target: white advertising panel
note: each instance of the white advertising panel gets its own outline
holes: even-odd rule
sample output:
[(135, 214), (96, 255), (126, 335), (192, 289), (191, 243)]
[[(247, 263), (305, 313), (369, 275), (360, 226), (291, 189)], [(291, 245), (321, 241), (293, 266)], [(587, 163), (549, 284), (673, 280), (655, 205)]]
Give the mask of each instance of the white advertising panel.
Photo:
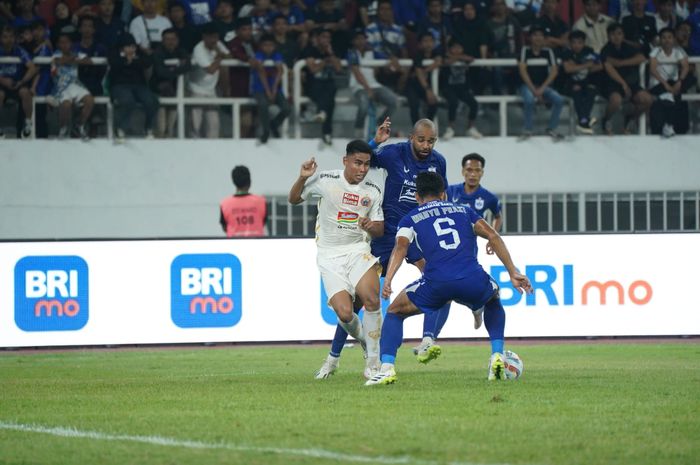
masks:
[[(0, 347), (24, 347), (121, 344), (328, 340), (333, 336), (335, 317), (326, 304), (315, 262), (315, 245), (312, 239), (254, 239), (248, 240), (212, 240), (29, 242), (0, 243)], [(700, 335), (700, 304), (686, 292), (694, 286), (692, 270), (700, 260), (700, 234), (665, 234), (661, 235), (517, 236), (505, 238), (517, 266), (532, 279), (536, 292), (528, 297), (514, 293), (497, 258), (483, 254), (484, 244), (480, 242), (480, 261), (502, 287), (501, 295), (507, 315), (506, 337), (672, 335)], [(486, 329), (472, 330), (472, 317), (465, 308), (455, 304), (441, 337), (487, 337)], [(420, 275), (413, 266), (403, 265), (392, 287), (397, 291)], [(406, 320), (405, 337), (421, 337), (422, 318), (418, 316)]]

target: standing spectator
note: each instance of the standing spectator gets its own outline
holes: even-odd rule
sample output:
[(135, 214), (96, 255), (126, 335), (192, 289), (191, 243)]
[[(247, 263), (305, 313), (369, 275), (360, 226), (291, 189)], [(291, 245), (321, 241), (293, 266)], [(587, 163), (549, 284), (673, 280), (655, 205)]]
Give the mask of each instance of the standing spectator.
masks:
[(331, 43), (331, 31), (317, 28), (314, 32), (315, 40), (312, 36), (312, 43), (301, 53), (300, 59), (306, 59), (306, 93), (317, 106), (318, 112), (314, 119), (322, 124), (322, 140), (327, 145), (332, 145), (332, 132), (336, 90), (335, 75), (343, 70), (340, 60), (335, 55)]
[(550, 48), (558, 55), (568, 46), (568, 33), (569, 29), (567, 25), (559, 16), (559, 0), (543, 0), (541, 14), (535, 24), (544, 30), (545, 36), (544, 46)]
[(591, 115), (597, 90), (595, 82), (599, 81), (593, 76), (599, 76), (603, 68), (599, 55), (594, 52), (592, 48), (585, 45), (586, 34), (579, 30), (574, 30), (570, 35), (570, 49), (565, 50), (562, 55), (563, 67), (565, 74), (565, 93), (573, 98), (578, 120), (577, 131), (583, 134), (593, 134), (592, 128), (596, 121)]
[(277, 15), (273, 21), (272, 33), (275, 39), (277, 51), (281, 54), (286, 65), (290, 69), (292, 69), (299, 56), (300, 52), (299, 42), (291, 37), (288, 31), (289, 26), (285, 17), (281, 15)]
[(390, 64), (377, 70), (377, 77), (380, 82), (400, 92), (405, 86), (409, 70), (401, 67), (398, 60), (408, 56), (405, 36), (401, 27), (394, 22), (391, 0), (379, 0), (377, 16), (377, 21), (367, 26), (366, 31), (367, 41), (374, 53), (374, 59), (388, 59)]
[[(252, 93), (257, 102), (258, 114), (261, 129), (260, 142), (264, 145), (271, 135), (276, 138), (280, 137), (279, 128), (290, 112), (289, 104), (282, 90), (281, 85), (283, 69), (284, 64), (281, 55), (276, 51), (274, 38), (270, 35), (264, 35), (260, 41), (260, 48), (254, 57), (262, 65), (251, 70), (252, 79), (251, 88)], [(270, 120), (270, 105), (276, 105), (280, 110), (274, 118)], [(274, 63), (271, 67), (264, 62), (270, 60)]]
[(114, 0), (99, 0), (98, 9), (98, 15), (96, 23), (96, 41), (101, 44), (106, 48), (108, 53), (111, 53), (116, 46), (121, 42), (126, 29), (124, 22), (119, 17), (114, 14)]
[[(107, 57), (107, 51), (103, 44), (99, 43), (95, 40), (96, 29), (95, 24), (95, 18), (90, 16), (83, 16), (80, 20), (78, 28), (79, 28), (80, 40), (74, 46), (74, 53), (78, 55), (83, 55), (87, 58), (103, 58)], [(94, 65), (83, 65), (79, 67), (79, 81), (87, 88), (91, 95), (96, 96), (103, 95), (103, 80), (106, 73), (106, 66)]]
[[(543, 29), (536, 25), (530, 29), (530, 37), (531, 45), (523, 47), (518, 65), (521, 78), (523, 82), (520, 88), (520, 94), (523, 100), (524, 108), (524, 129), (521, 137), (522, 141), (532, 136), (533, 126), (534, 107), (537, 102), (548, 101), (552, 106), (551, 113), (547, 129), (547, 133), (555, 142), (560, 140), (564, 137), (556, 131), (564, 101), (561, 95), (551, 87), (558, 74), (557, 65), (553, 51), (549, 48), (544, 47), (545, 37)], [(544, 59), (548, 62), (547, 66), (535, 65), (529, 62), (536, 59)]]
[(681, 100), (681, 95), (687, 91), (689, 82), (688, 77), (690, 68), (687, 55), (684, 50), (676, 45), (673, 28), (663, 28), (660, 33), (660, 46), (653, 49), (650, 55), (650, 93), (658, 98), (651, 109), (652, 130), (656, 119), (660, 123), (662, 136), (666, 138), (674, 136), (679, 126), (684, 126), (683, 130), (687, 130), (688, 113), (687, 104)]
[[(31, 41), (30, 46), (25, 48), (30, 54), (33, 59), (39, 57), (51, 57), (54, 53), (50, 42), (47, 37), (47, 29), (43, 20), (37, 20), (31, 27)], [(32, 88), (32, 95), (43, 97), (50, 94), (52, 86), (51, 72), (50, 65), (37, 65), (38, 73), (33, 79)], [(36, 137), (40, 138), (44, 138), (48, 137), (47, 107), (46, 104), (35, 104), (35, 125)]]
[(236, 36), (236, 32), (235, 8), (233, 0), (219, 0), (215, 15), (215, 20), (213, 21), (218, 31), (220, 38), (220, 40), (226, 44), (233, 40)]
[[(437, 112), (438, 104), (438, 100), (432, 88), (430, 76), (433, 71), (440, 68), (442, 62), (440, 54), (436, 51), (434, 45), (435, 41), (432, 34), (426, 31), (419, 36), (419, 51), (413, 61), (411, 72), (407, 87), (407, 96), (410, 112), (412, 125), (421, 119), (420, 110), (421, 101), (425, 101), (427, 107), (426, 118), (433, 120)], [(424, 64), (424, 60), (432, 60), (432, 63), (428, 65)]]
[[(2, 28), (0, 35), (0, 57), (12, 57), (21, 59), (19, 64), (0, 64), (0, 109), (4, 106), (6, 100), (11, 99), (21, 103), (17, 116), (18, 136), (24, 139), (32, 136), (32, 96), (30, 88), (31, 83), (38, 70), (32, 62), (29, 54), (16, 44), (16, 33), (13, 27), (7, 25)], [(4, 138), (4, 133), (0, 128), (0, 138)]]
[(237, 22), (236, 36), (232, 41), (227, 43), (230, 54), (233, 58), (249, 64), (251, 68), (245, 67), (234, 67), (230, 69), (230, 94), (234, 97), (246, 97), (250, 95), (250, 69), (260, 65), (255, 58), (255, 50), (256, 46), (253, 40), (252, 27), (250, 18), (239, 18)]
[(449, 17), (443, 14), (442, 9), (442, 0), (429, 0), (427, 7), (427, 15), (418, 22), (417, 28), (419, 37), (428, 32), (433, 35), (435, 50), (443, 52), (447, 44), (453, 33), (452, 24)]
[(168, 16), (178, 37), (178, 45), (188, 53), (191, 53), (195, 46), (201, 39), (200, 31), (190, 23), (183, 4), (178, 1), (175, 1), (168, 4)]
[(625, 38), (625, 42), (641, 52), (647, 57), (657, 35), (656, 24), (656, 20), (654, 16), (645, 12), (645, 6), (646, 0), (632, 0), (632, 13), (621, 20)]
[[(463, 53), (475, 59), (480, 58), (488, 58), (488, 53), (489, 33), (485, 21), (477, 17), (477, 12), (474, 0), (465, 2), (462, 8), (462, 15), (457, 18), (454, 23), (454, 29), (455, 33), (454, 38), (460, 42), (463, 48)], [(485, 72), (482, 68), (478, 68), (469, 73), (470, 87), (475, 94), (480, 94), (486, 82)]]
[(120, 45), (109, 57), (109, 72), (110, 94), (115, 107), (116, 143), (123, 143), (129, 126), (131, 115), (136, 108), (137, 104), (141, 104), (145, 113), (145, 128), (146, 138), (153, 138), (153, 126), (159, 105), (157, 97), (146, 85), (145, 70), (151, 66), (152, 61), (150, 56), (140, 51), (133, 36), (127, 33), (122, 37)]
[(614, 22), (610, 17), (600, 13), (600, 0), (584, 0), (584, 14), (573, 24), (573, 30), (582, 31), (586, 36), (586, 46), (592, 48), (595, 53), (599, 53), (606, 44), (608, 40), (607, 31), (607, 27)]
[(654, 98), (640, 86), (639, 64), (645, 61), (643, 53), (626, 42), (622, 25), (615, 23), (608, 27), (609, 43), (602, 49), (601, 56), (607, 76), (604, 80), (603, 89), (604, 96), (609, 100), (603, 120), (604, 131), (608, 134), (613, 134), (610, 119), (621, 107), (624, 100), (628, 99), (632, 101), (634, 108), (631, 114), (626, 115), (624, 125), (626, 133), (631, 131), (630, 124), (648, 110)]
[(444, 64), (445, 64), (442, 80), (442, 89), (448, 104), (448, 127), (443, 136), (447, 141), (455, 135), (455, 125), (459, 101), (465, 102), (469, 108), (467, 128), (467, 135), (478, 140), (482, 135), (475, 126), (475, 123), (478, 112), (478, 104), (471, 90), (468, 75), (468, 66), (475, 58), (464, 53), (464, 49), (461, 42), (453, 38), (449, 44)]
[(232, 170), (231, 177), (236, 190), (235, 194), (222, 200), (220, 204), (220, 223), (227, 237), (260, 237), (265, 236), (265, 227), (267, 219), (267, 210), (265, 198), (262, 196), (250, 194), (251, 178), (249, 169), (245, 166), (239, 165)]
[(94, 107), (94, 98), (83, 84), (79, 80), (78, 65), (90, 60), (83, 54), (75, 54), (70, 34), (62, 33), (58, 37), (57, 49), (53, 56), (52, 65), (52, 72), (54, 80), (54, 88), (53, 97), (59, 108), (59, 138), (62, 139), (70, 136), (70, 123), (73, 106), (80, 107), (80, 115), (78, 121), (78, 133), (83, 141), (89, 140), (89, 135), (86, 125)]
[[(207, 24), (202, 29), (202, 40), (195, 46), (192, 57), (192, 69), (188, 81), (189, 94), (195, 97), (212, 98), (217, 97), (217, 87), (220, 75), (221, 61), (226, 58), (231, 58), (227, 48), (219, 39), (218, 31), (213, 24)], [(193, 137), (200, 137), (203, 117), (203, 112), (206, 119), (206, 138), (219, 138), (219, 107), (209, 105), (203, 108), (197, 107), (192, 109), (192, 114)]]
[[(523, 43), (523, 35), (522, 28), (518, 20), (508, 9), (505, 0), (494, 0), (492, 8), (492, 14), (490, 19), (486, 22), (490, 37), (490, 48), (494, 58), (517, 58)], [(510, 93), (514, 93), (515, 81), (516, 74), (514, 69), (509, 67), (493, 67), (491, 85), (494, 94), (504, 94), (504, 85), (510, 89)]]
[(658, 12), (654, 15), (656, 22), (656, 30), (660, 31), (665, 28), (675, 29), (678, 23), (678, 17), (676, 16), (675, 9), (674, 0), (660, 0), (658, 3)]
[(129, 31), (143, 52), (150, 54), (161, 41), (162, 32), (166, 29), (171, 28), (172, 24), (168, 18), (159, 14), (157, 0), (143, 0), (143, 14), (134, 18), (130, 24)]
[[(179, 45), (179, 38), (175, 28), (164, 30), (162, 37), (162, 46), (153, 53), (153, 72), (150, 82), (151, 90), (161, 97), (174, 97), (177, 92), (177, 79), (190, 69), (189, 53)], [(162, 107), (158, 110), (157, 125), (157, 136), (162, 137), (173, 137), (175, 133), (175, 124), (177, 120), (177, 110), (171, 107), (166, 109)], [(174, 60), (176, 64), (167, 63)]]
[(355, 122), (355, 137), (363, 139), (365, 135), (364, 126), (370, 102), (376, 102), (385, 105), (385, 109), (377, 121), (384, 121), (387, 117), (391, 117), (396, 109), (398, 97), (391, 89), (380, 84), (375, 77), (375, 69), (367, 66), (362, 66), (361, 59), (374, 59), (374, 53), (368, 46), (365, 34), (361, 31), (356, 31), (352, 40), (352, 48), (348, 51), (347, 60), (351, 70), (349, 86), (357, 105), (357, 110)]

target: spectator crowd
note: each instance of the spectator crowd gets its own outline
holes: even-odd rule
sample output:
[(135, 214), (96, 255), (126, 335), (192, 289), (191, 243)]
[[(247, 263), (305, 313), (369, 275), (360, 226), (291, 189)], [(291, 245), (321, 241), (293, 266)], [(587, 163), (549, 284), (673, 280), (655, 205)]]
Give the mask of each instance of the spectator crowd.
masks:
[[(143, 134), (147, 137), (174, 137), (178, 115), (173, 106), (161, 105), (158, 99), (176, 96), (179, 76), (185, 76), (185, 95), (198, 99), (188, 109), (187, 136), (220, 138), (221, 107), (216, 97), (252, 97), (256, 103), (241, 113), (242, 135), (267, 142), (270, 137), (280, 137), (282, 125), (291, 113), (290, 96), (284, 93), (284, 68), (304, 59), (303, 92), (311, 101), (303, 121), (319, 123), (323, 143), (332, 143), (336, 95), (343, 72), (349, 75), (349, 92), (357, 110), (352, 137), (363, 137), (368, 112), (378, 120), (396, 113), (400, 97), (406, 98), (411, 120), (435, 117), (443, 99), (448, 121), (440, 135), (447, 140), (459, 133), (480, 139), (479, 120), (483, 112), (474, 96), (516, 94), (523, 102), (522, 140), (535, 133), (535, 107), (544, 102), (549, 115), (545, 132), (557, 141), (563, 137), (557, 130), (565, 97), (573, 99), (579, 134), (592, 134), (598, 121), (601, 133), (632, 132), (639, 117), (648, 114), (652, 132), (668, 137), (689, 131), (689, 105), (681, 96), (697, 89), (696, 66), (687, 59), (700, 55), (700, 0), (581, 0), (583, 13), (570, 24), (562, 19), (559, 0), (21, 0), (0, 2), (0, 110), (10, 102), (16, 105), (17, 137), (49, 137), (48, 113), (57, 112), (58, 138), (77, 137), (88, 140), (107, 117), (94, 98), (108, 96), (114, 105), (115, 141), (120, 142), (135, 130), (132, 116), (138, 108), (144, 115)], [(489, 58), (517, 59), (518, 66), (472, 66), (474, 60)], [(592, 115), (595, 98), (604, 98), (606, 107), (598, 119)], [(464, 128), (456, 124), (461, 105), (467, 108)], [(435, 93), (430, 77), (436, 69), (439, 74), (439, 92)], [(225, 66), (224, 59), (238, 59), (247, 66)], [(640, 76), (639, 65), (647, 61), (647, 76)], [(108, 67), (91, 64), (95, 58), (106, 60)], [(33, 97), (45, 97), (42, 104), (33, 105)], [(385, 60), (379, 67), (366, 60)], [(39, 56), (50, 62), (36, 65)]]

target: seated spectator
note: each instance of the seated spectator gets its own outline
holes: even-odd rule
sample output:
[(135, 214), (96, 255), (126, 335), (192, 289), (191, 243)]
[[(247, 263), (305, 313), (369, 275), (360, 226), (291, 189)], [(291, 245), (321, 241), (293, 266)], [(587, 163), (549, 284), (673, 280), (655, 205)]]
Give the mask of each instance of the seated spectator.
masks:
[(145, 76), (146, 69), (151, 66), (152, 62), (150, 55), (142, 52), (132, 35), (127, 33), (122, 37), (120, 46), (109, 55), (109, 72), (110, 94), (115, 107), (116, 143), (123, 143), (129, 127), (131, 115), (139, 102), (143, 107), (145, 114), (145, 128), (146, 138), (153, 138), (153, 126), (159, 105), (157, 97), (147, 86)]
[(514, 16), (518, 19), (524, 31), (529, 33), (530, 28), (537, 18), (541, 10), (542, 4), (542, 0), (506, 0), (506, 4), (509, 10), (513, 12)]
[(305, 92), (316, 105), (318, 112), (314, 120), (322, 124), (322, 140), (327, 145), (332, 145), (333, 116), (335, 107), (335, 98), (336, 92), (335, 75), (343, 70), (340, 60), (335, 55), (331, 43), (331, 30), (319, 29), (314, 31), (311, 43), (307, 48), (303, 50), (299, 58), (306, 60), (305, 77)]
[(53, 99), (59, 107), (59, 138), (62, 139), (70, 136), (70, 122), (74, 104), (81, 109), (77, 126), (80, 137), (84, 142), (90, 139), (86, 124), (92, 112), (94, 104), (94, 98), (85, 86), (80, 82), (78, 74), (78, 65), (85, 60), (90, 60), (85, 55), (75, 55), (70, 34), (62, 33), (58, 37), (57, 49), (53, 56), (52, 65), (52, 73), (54, 81)]
[(466, 103), (469, 108), (467, 128), (467, 135), (478, 140), (482, 135), (475, 126), (478, 109), (478, 104), (471, 90), (469, 78), (469, 65), (475, 58), (465, 54), (462, 44), (454, 38), (449, 44), (444, 63), (441, 92), (447, 101), (448, 107), (448, 127), (443, 136), (447, 141), (455, 136), (455, 127), (458, 105), (460, 101)]
[[(133, 11), (137, 14), (142, 13), (146, 10), (145, 1), (143, 0), (123, 0), (124, 3), (129, 3), (133, 7)], [(155, 0), (155, 5), (154, 10), (156, 14), (161, 15), (165, 15), (167, 8), (167, 0)]]
[[(96, 28), (96, 19), (90, 16), (85, 16), (81, 18), (78, 26), (79, 30), (80, 40), (74, 46), (74, 53), (89, 58), (106, 58), (108, 54), (105, 46), (95, 40)], [(83, 65), (79, 67), (79, 80), (88, 90), (94, 96), (98, 96), (103, 95), (103, 80), (106, 73), (106, 66), (94, 65)]]
[(281, 16), (286, 20), (288, 26), (287, 31), (296, 39), (302, 34), (306, 33), (309, 29), (304, 13), (300, 7), (292, 4), (291, 0), (276, 0), (275, 4), (277, 13), (274, 17)]
[(378, 0), (358, 0), (358, 12), (359, 20), (357, 25), (356, 25), (358, 29), (364, 29), (372, 23), (376, 22), (377, 18)]
[[(523, 32), (519, 21), (508, 9), (505, 0), (494, 0), (492, 8), (492, 13), (491, 17), (487, 22), (487, 28), (490, 35), (490, 49), (494, 58), (517, 58), (520, 50), (523, 44)], [(509, 93), (514, 93), (516, 77), (515, 69), (508, 67), (493, 67), (491, 74), (491, 87), (494, 94), (503, 94), (505, 85), (509, 89)]]
[(425, 0), (392, 0), (392, 5), (394, 13), (394, 19), (397, 24), (404, 27), (409, 30), (415, 30), (418, 24), (427, 14), (426, 4)]
[(129, 27), (129, 31), (143, 52), (149, 54), (160, 44), (163, 30), (173, 27), (170, 20), (158, 13), (158, 7), (157, 0), (143, 0), (143, 14), (134, 18), (131, 22)]
[(102, 44), (106, 49), (109, 54), (119, 45), (126, 30), (124, 22), (119, 17), (114, 14), (114, 0), (99, 0), (98, 7), (98, 14), (96, 22), (96, 42)]
[(640, 86), (639, 64), (645, 61), (645, 57), (641, 51), (628, 44), (625, 40), (623, 28), (618, 22), (608, 26), (609, 43), (601, 50), (601, 58), (607, 75), (603, 81), (603, 95), (609, 100), (603, 120), (603, 128), (606, 134), (612, 134), (612, 127), (609, 119), (621, 108), (623, 101), (629, 99), (633, 104), (633, 112), (625, 116), (624, 127), (627, 133), (631, 132), (631, 126), (637, 118), (648, 110), (653, 100), (652, 96)]
[(332, 33), (332, 43), (335, 50), (342, 55), (347, 50), (349, 41), (348, 26), (343, 12), (335, 7), (333, 0), (319, 0), (317, 6), (312, 10), (307, 12), (306, 17), (309, 30), (317, 28), (329, 29)]
[(236, 190), (235, 195), (224, 198), (220, 203), (220, 225), (228, 237), (258, 237), (265, 236), (265, 227), (267, 219), (267, 208), (265, 198), (258, 195), (250, 194), (251, 178), (249, 169), (245, 166), (239, 165), (232, 170), (231, 177)]
[(12, 26), (17, 30), (25, 26), (29, 27), (30, 26), (37, 21), (43, 19), (36, 15), (34, 0), (16, 0), (15, 9), (15, 15), (11, 23)]
[[(693, 56), (690, 39), (692, 30), (691, 25), (686, 21), (685, 21), (678, 24), (676, 28), (675, 33), (676, 44), (684, 50), (689, 56)], [(693, 67), (691, 67), (691, 74), (693, 71)]]
[(471, 3), (475, 10), (476, 17), (480, 19), (485, 20), (490, 14), (492, 4), (492, 0), (453, 0), (449, 3), (451, 4), (451, 9), (455, 18), (459, 18), (463, 13), (464, 4)]
[(364, 32), (356, 31), (352, 39), (352, 48), (348, 51), (347, 60), (351, 70), (349, 87), (357, 104), (357, 110), (354, 128), (356, 138), (365, 138), (365, 122), (370, 102), (380, 103), (385, 106), (384, 112), (378, 117), (376, 121), (384, 121), (387, 117), (391, 117), (396, 109), (398, 96), (388, 88), (380, 84), (375, 77), (375, 68), (367, 66), (362, 66), (361, 59), (375, 59), (374, 52), (370, 49)]
[(245, 97), (249, 96), (250, 82), (250, 69), (260, 65), (255, 58), (255, 53), (256, 45), (253, 40), (251, 19), (247, 18), (240, 18), (237, 22), (236, 37), (231, 41), (226, 44), (232, 58), (242, 61), (249, 64), (251, 68), (235, 67), (231, 68), (229, 72), (230, 78), (230, 94), (234, 97)]
[(594, 52), (592, 48), (585, 45), (586, 34), (579, 30), (575, 30), (569, 35), (570, 43), (570, 49), (565, 50), (562, 55), (563, 67), (565, 74), (564, 93), (573, 98), (575, 108), (578, 118), (577, 131), (583, 134), (593, 135), (593, 127), (596, 121), (591, 115), (597, 91), (596, 82), (600, 82), (600, 74), (603, 68), (599, 55)]
[[(33, 79), (38, 70), (32, 62), (29, 54), (16, 44), (16, 33), (13, 27), (5, 25), (0, 32), (0, 57), (13, 57), (21, 59), (19, 64), (0, 64), (0, 108), (2, 108), (7, 100), (13, 100), (19, 103), (19, 110), (17, 114), (17, 135), (24, 139), (32, 136), (32, 95), (30, 87)], [(0, 128), (0, 138), (4, 138), (4, 133)]]
[[(634, 0), (608, 0), (608, 15), (617, 21), (621, 21), (625, 17), (631, 14), (633, 10), (632, 4)], [(653, 0), (645, 0), (644, 10), (651, 13), (655, 11)]]
[[(153, 71), (150, 81), (150, 88), (161, 97), (174, 97), (177, 93), (177, 82), (179, 77), (191, 69), (189, 53), (179, 45), (179, 37), (175, 29), (171, 28), (164, 31), (162, 37), (162, 46), (153, 53)], [(172, 107), (166, 108), (160, 107), (157, 120), (157, 130), (156, 134), (160, 137), (174, 137), (177, 118), (177, 109)], [(175, 64), (169, 63), (176, 60)]]
[(178, 1), (168, 3), (168, 16), (178, 37), (178, 46), (182, 48), (189, 53), (191, 53), (195, 46), (201, 39), (200, 30), (190, 23), (186, 13), (185, 7)]
[(653, 49), (650, 54), (650, 93), (658, 98), (651, 109), (652, 131), (656, 125), (662, 126), (661, 135), (666, 138), (674, 136), (678, 132), (687, 132), (688, 112), (687, 103), (681, 100), (682, 94), (686, 92), (691, 82), (689, 78), (689, 67), (688, 57), (684, 50), (676, 45), (673, 28), (663, 28), (660, 33), (660, 46)]
[[(260, 137), (260, 143), (266, 144), (271, 134), (276, 138), (280, 137), (279, 129), (290, 112), (289, 104), (282, 90), (282, 76), (284, 63), (280, 54), (276, 51), (274, 38), (270, 35), (264, 35), (260, 40), (260, 49), (255, 55), (255, 59), (262, 65), (251, 69), (251, 91), (258, 104), (258, 115), (261, 132)], [(270, 105), (276, 105), (279, 109), (277, 115), (270, 121)], [(272, 66), (263, 64), (269, 60), (275, 62)]]
[(271, 23), (274, 12), (272, 8), (270, 0), (254, 0), (252, 9), (241, 9), (240, 16), (250, 17), (253, 34), (253, 37), (257, 40), (264, 34), (270, 33), (271, 27)]
[(442, 12), (442, 0), (429, 0), (427, 6), (427, 15), (418, 21), (417, 29), (419, 37), (428, 32), (433, 35), (435, 50), (443, 52), (447, 44), (453, 33), (452, 24), (449, 17)]
[(280, 53), (288, 69), (292, 69), (299, 56), (301, 50), (298, 41), (292, 38), (288, 32), (289, 26), (285, 17), (281, 15), (274, 17), (272, 33), (275, 39), (277, 51)]
[(690, 56), (700, 56), (700, 2), (696, 1), (695, 11), (688, 16), (687, 21), (691, 29), (689, 42), (691, 51)]
[(401, 67), (398, 60), (409, 56), (406, 48), (406, 39), (401, 27), (394, 22), (391, 0), (378, 0), (377, 21), (369, 25), (365, 31), (369, 47), (373, 50), (375, 59), (388, 59), (390, 64), (377, 70), (377, 79), (383, 84), (399, 91), (404, 89), (409, 69)]
[[(414, 59), (407, 86), (407, 96), (410, 112), (412, 125), (421, 119), (420, 112), (420, 107), (423, 100), (427, 106), (426, 118), (433, 120), (437, 112), (438, 104), (438, 100), (432, 88), (430, 75), (433, 71), (440, 68), (442, 61), (440, 53), (436, 51), (434, 45), (435, 41), (432, 34), (426, 31), (419, 36), (419, 52)], [(427, 65), (423, 62), (427, 60), (432, 60), (431, 64)]]
[(56, 20), (51, 30), (50, 34), (51, 42), (55, 44), (57, 41), (59, 34), (64, 33), (71, 34), (74, 38), (77, 33), (77, 26), (76, 28), (77, 21), (74, 22), (67, 5), (63, 2), (56, 3), (55, 12), (55, 16)]
[(586, 36), (586, 46), (592, 48), (595, 53), (599, 53), (606, 44), (608, 40), (607, 33), (607, 27), (614, 22), (610, 17), (600, 13), (600, 0), (584, 0), (584, 13), (574, 24), (572, 29), (583, 32)]
[[(194, 25), (198, 27), (213, 21), (215, 17), (215, 12), (217, 8), (217, 0), (175, 0), (176, 3), (180, 3), (184, 7), (186, 14), (186, 22)], [(169, 6), (172, 6), (172, 2)]]
[(545, 36), (545, 41), (544, 46), (550, 48), (558, 55), (568, 46), (568, 33), (569, 29), (567, 25), (559, 16), (559, 0), (543, 0), (540, 17), (536, 20), (535, 24), (544, 30)]
[(654, 15), (656, 22), (656, 30), (660, 31), (665, 28), (675, 29), (679, 21), (677, 15), (676, 17), (674, 0), (660, 0), (658, 3), (658, 12)]
[(634, 48), (640, 51), (647, 57), (656, 38), (657, 34), (655, 17), (651, 14), (645, 13), (645, 6), (646, 0), (632, 0), (632, 13), (622, 19), (622, 25), (626, 42)]
[[(43, 20), (38, 20), (30, 28), (30, 41), (24, 48), (30, 55), (32, 59), (40, 57), (51, 57), (54, 53), (50, 42), (47, 37), (47, 29)], [(51, 69), (50, 65), (37, 65), (38, 72), (34, 78), (31, 89), (34, 96), (44, 97), (50, 94), (52, 86)], [(45, 104), (35, 104), (35, 125), (36, 137), (40, 138), (44, 138), (48, 137), (47, 108)]]
[[(533, 26), (530, 31), (530, 37), (531, 45), (523, 47), (518, 64), (520, 76), (523, 82), (520, 88), (520, 94), (523, 100), (524, 108), (524, 129), (521, 136), (522, 140), (528, 139), (533, 133), (533, 124), (535, 103), (545, 101), (551, 104), (552, 108), (547, 130), (547, 134), (556, 142), (564, 138), (556, 130), (559, 124), (559, 120), (564, 100), (560, 94), (551, 87), (558, 74), (558, 67), (552, 49), (544, 47), (545, 37), (544, 32), (539, 26)], [(545, 66), (531, 64), (531, 60), (546, 59), (549, 65)]]
[[(465, 2), (462, 8), (462, 15), (457, 18), (454, 22), (454, 38), (462, 44), (464, 54), (475, 59), (482, 58), (488, 58), (488, 54), (489, 32), (485, 21), (478, 17), (475, 2), (472, 0)], [(476, 94), (481, 94), (487, 80), (484, 68), (475, 68), (469, 73), (470, 85), (471, 90)]]
[(692, 10), (691, 6), (695, 0), (675, 0), (674, 11), (675, 16), (679, 19), (679, 22), (686, 20), (690, 14)]
[(219, 34), (220, 40), (226, 44), (233, 40), (236, 34), (235, 32), (236, 28), (235, 8), (233, 0), (219, 0), (215, 14), (215, 18), (213, 22), (217, 29)]
[[(189, 94), (195, 97), (216, 98), (222, 59), (231, 57), (227, 48), (219, 39), (218, 31), (212, 23), (202, 27), (202, 40), (195, 46), (192, 56), (192, 70), (189, 75), (188, 84)], [(196, 107), (192, 109), (192, 116), (193, 138), (201, 137), (203, 112), (206, 119), (206, 138), (219, 138), (219, 110), (217, 106), (210, 105), (205, 107)]]

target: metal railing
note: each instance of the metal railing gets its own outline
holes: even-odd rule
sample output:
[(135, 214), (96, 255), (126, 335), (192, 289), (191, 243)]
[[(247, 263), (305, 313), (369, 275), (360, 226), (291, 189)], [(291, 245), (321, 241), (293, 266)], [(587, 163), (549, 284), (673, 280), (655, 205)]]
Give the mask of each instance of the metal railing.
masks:
[[(676, 232), (700, 231), (700, 191), (676, 191), (650, 192), (501, 194), (503, 222), (500, 233), (509, 234), (625, 233)], [(307, 202), (294, 206), (289, 204), (284, 196), (268, 197), (269, 227), (271, 236), (279, 237), (296, 236), (313, 237), (317, 210), (315, 202)]]

